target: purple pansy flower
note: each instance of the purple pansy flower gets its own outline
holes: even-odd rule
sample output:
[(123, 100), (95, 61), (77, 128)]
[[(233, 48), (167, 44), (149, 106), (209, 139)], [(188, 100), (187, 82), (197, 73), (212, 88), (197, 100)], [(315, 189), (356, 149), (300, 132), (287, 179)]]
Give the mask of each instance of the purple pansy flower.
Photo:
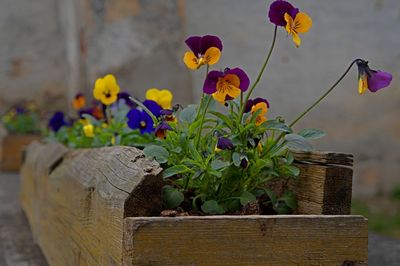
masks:
[(219, 137), (217, 142), (216, 149), (219, 150), (233, 150), (234, 148), (233, 142), (228, 138), (224, 137)]
[(55, 132), (57, 132), (61, 127), (69, 125), (68, 124), (66, 120), (65, 121), (65, 116), (63, 112), (57, 111), (59, 112), (54, 113), (54, 114), (49, 121), (48, 125), (51, 130)]
[(163, 139), (165, 139), (167, 131), (170, 130), (172, 130), (172, 128), (167, 122), (163, 121), (156, 127), (155, 132), (155, 134), (158, 138)]
[(250, 80), (246, 73), (240, 68), (236, 68), (230, 69), (228, 68), (223, 71), (212, 71), (208, 74), (203, 87), (203, 92), (207, 94), (212, 94), (215, 100), (223, 104), (226, 100), (232, 100), (239, 96), (241, 92), (245, 92), (248, 88), (250, 83)]
[(211, 35), (207, 35), (203, 36), (192, 36), (188, 38), (185, 42), (191, 51), (186, 52), (184, 56), (184, 62), (188, 68), (193, 69), (197, 69), (203, 65), (214, 65), (219, 61), (223, 47), (222, 41), (219, 37)]
[[(144, 111), (142, 111), (137, 109), (133, 109), (128, 112), (127, 116), (128, 120), (127, 125), (132, 129), (139, 129), (142, 134), (147, 133), (152, 133), (154, 130), (154, 123), (151, 117)], [(160, 113), (162, 109), (157, 103), (151, 100), (145, 100), (142, 104), (151, 111), (156, 117), (160, 116)]]
[(261, 98), (257, 98), (253, 99), (249, 99), (247, 102), (246, 107), (244, 110), (245, 113), (249, 113), (250, 112), (252, 107), (257, 104), (262, 102), (266, 103), (268, 108), (269, 108), (269, 101), (268, 103), (267, 99)]
[(299, 9), (294, 7), (293, 5), (286, 1), (282, 0), (278, 0), (273, 2), (270, 6), (269, 12), (268, 14), (270, 21), (274, 24), (278, 26), (286, 26), (287, 23), (284, 17), (285, 13), (288, 13), (294, 19), (299, 12)]
[(359, 75), (359, 84), (358, 91), (359, 89), (359, 94), (363, 94), (367, 89), (372, 92), (376, 92), (381, 89), (385, 88), (389, 86), (392, 80), (392, 76), (390, 73), (379, 70), (373, 70), (369, 68), (367, 61), (360, 59), (356, 61), (358, 67)]

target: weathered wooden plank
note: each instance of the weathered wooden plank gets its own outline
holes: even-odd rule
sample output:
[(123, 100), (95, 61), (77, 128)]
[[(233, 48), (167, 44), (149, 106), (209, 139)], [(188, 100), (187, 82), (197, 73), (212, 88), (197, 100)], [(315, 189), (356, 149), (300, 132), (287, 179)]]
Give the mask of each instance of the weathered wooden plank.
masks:
[(1, 143), (0, 144), (1, 148), (0, 149), (1, 154), (0, 157), (0, 169), (4, 171), (17, 171), (20, 169), (22, 162), (22, 157), (23, 151), (28, 144), (35, 140), (39, 140), (41, 136), (33, 135), (8, 135), (0, 139)]
[(298, 201), (298, 206), (297, 213), (302, 214), (320, 214), (343, 215), (350, 214), (351, 210), (352, 186), (352, 180), (353, 170), (349, 168), (335, 165), (329, 165), (303, 164), (297, 163), (296, 165), (300, 170), (300, 174), (298, 178), (289, 183), (289, 187), (293, 190), (297, 197)]
[[(27, 213), (33, 212), (33, 216), (41, 217), (39, 220), (33, 219), (32, 227), (36, 227), (36, 239), (48, 261), (50, 265), (121, 265), (123, 219), (127, 213), (142, 216), (147, 216), (159, 214), (161, 206), (161, 193), (162, 179), (160, 175), (161, 169), (158, 164), (145, 158), (142, 152), (134, 148), (128, 147), (114, 147), (68, 151), (53, 166), (45, 167), (47, 160), (38, 159), (34, 162), (27, 160), (39, 154), (42, 147), (32, 147), (28, 152), (26, 164), (31, 164), (32, 173), (31, 178), (34, 189), (43, 192), (44, 197), (33, 197), (33, 211), (27, 210)], [(29, 166), (25, 166), (23, 175), (27, 175)], [(23, 194), (30, 194), (28, 185), (25, 190)], [(29, 204), (24, 204), (26, 209), (30, 208)], [(40, 169), (48, 169), (47, 173)]]
[(366, 219), (360, 216), (331, 216), (291, 215), (287, 216), (222, 216), (165, 218), (161, 217), (130, 217), (125, 219), (123, 265), (266, 265), (367, 265), (367, 254), (368, 236)]
[(352, 166), (353, 164), (353, 155), (349, 154), (332, 152), (323, 152), (319, 151), (305, 152), (299, 152), (293, 151), (294, 156), (297, 161), (307, 162), (312, 163), (319, 163), (325, 165), (329, 164), (347, 166)]

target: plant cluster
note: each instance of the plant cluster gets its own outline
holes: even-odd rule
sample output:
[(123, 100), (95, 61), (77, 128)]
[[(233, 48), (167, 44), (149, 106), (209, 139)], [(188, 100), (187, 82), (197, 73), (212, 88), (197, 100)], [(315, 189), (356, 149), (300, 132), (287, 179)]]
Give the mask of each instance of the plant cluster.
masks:
[(26, 104), (22, 104), (14, 106), (7, 111), (1, 118), (2, 123), (10, 135), (11, 134), (38, 134), (41, 132), (40, 119), (36, 106), (32, 103), (28, 103)]
[[(297, 207), (295, 195), (289, 190), (288, 183), (299, 176), (299, 170), (294, 164), (293, 150), (309, 151), (313, 148), (308, 141), (323, 137), (325, 133), (317, 129), (303, 129), (295, 132), (294, 126), (329, 94), (349, 72), (354, 65), (358, 66), (359, 94), (368, 91), (375, 92), (390, 85), (392, 78), (390, 73), (371, 69), (365, 60), (357, 59), (352, 62), (345, 72), (326, 92), (289, 124), (282, 117), (270, 118), (266, 115), (271, 107), (269, 101), (263, 98), (252, 98), (252, 94), (257, 87), (267, 67), (275, 46), (278, 32), (281, 27), (293, 40), (296, 47), (301, 45), (301, 35), (309, 31), (312, 26), (312, 19), (287, 1), (277, 0), (271, 4), (268, 14), (270, 22), (275, 25), (273, 38), (264, 62), (256, 79), (252, 82), (246, 72), (239, 67), (227, 67), (223, 69), (210, 69), (222, 59), (223, 43), (219, 36), (209, 35), (188, 37), (185, 42), (189, 49), (183, 56), (183, 62), (191, 70), (205, 69), (205, 79), (203, 85), (203, 94), (199, 105), (190, 105), (183, 109), (180, 105), (172, 106), (172, 94), (167, 90), (150, 89), (146, 94), (146, 100), (142, 102), (128, 95), (122, 97), (116, 80), (111, 74), (95, 81), (94, 96), (101, 103), (97, 113), (102, 115), (96, 116), (93, 111), (80, 113), (80, 119), (69, 125), (63, 118), (53, 127), (56, 138), (72, 147), (94, 147), (112, 145), (126, 145), (142, 147), (145, 155), (158, 161), (164, 169), (163, 175), (165, 182), (162, 195), (166, 209), (180, 209), (195, 214), (249, 213), (292, 213)], [(74, 103), (79, 109), (83, 107), (81, 95), (78, 95)], [(226, 109), (222, 112), (216, 110), (219, 105)], [(122, 107), (119, 99), (124, 98), (126, 103)]]

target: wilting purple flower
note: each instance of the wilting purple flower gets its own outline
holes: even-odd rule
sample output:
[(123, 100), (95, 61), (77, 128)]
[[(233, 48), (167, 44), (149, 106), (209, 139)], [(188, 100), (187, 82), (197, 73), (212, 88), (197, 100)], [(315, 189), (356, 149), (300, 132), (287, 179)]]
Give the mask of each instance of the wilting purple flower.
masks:
[[(142, 134), (145, 133), (152, 133), (154, 130), (154, 123), (151, 117), (144, 111), (142, 111), (137, 109), (133, 109), (128, 112), (127, 116), (128, 120), (128, 126), (132, 129), (139, 129)], [(159, 117), (162, 109), (157, 103), (151, 100), (144, 100), (143, 105), (157, 117)]]
[(64, 113), (59, 111), (55, 113), (54, 114), (49, 121), (48, 125), (52, 131), (57, 132), (61, 127), (69, 125), (65, 119)]
[(270, 105), (269, 103), (266, 99), (262, 98), (257, 98), (253, 99), (249, 99), (246, 105), (245, 109), (245, 113), (247, 113), (251, 111), (252, 107), (259, 103), (264, 102), (266, 103), (268, 109), (269, 107), (270, 109)]
[(392, 76), (390, 73), (378, 70), (373, 70), (368, 67), (368, 62), (360, 59), (356, 61), (358, 67), (359, 75), (359, 84), (358, 91), (359, 89), (359, 94), (363, 94), (367, 89), (372, 92), (376, 92), (381, 89), (385, 88), (389, 86), (392, 80)]
[(215, 100), (221, 103), (223, 103), (227, 100), (235, 99), (237, 97), (248, 89), (250, 82), (249, 78), (243, 70), (239, 68), (235, 68), (231, 69), (228, 68), (223, 71), (212, 71), (208, 74), (203, 86), (203, 92), (207, 94), (212, 94)]
[(286, 1), (282, 0), (275, 0), (270, 6), (269, 12), (268, 14), (270, 21), (274, 24), (278, 26), (286, 26), (287, 22), (286, 22), (284, 17), (285, 13), (287, 13), (294, 19), (299, 12), (299, 9), (294, 7), (293, 5)]
[(245, 169), (246, 168), (248, 167), (248, 162), (247, 158), (243, 158), (241, 161), (240, 166)]
[(131, 95), (129, 93), (125, 92), (120, 92), (120, 94), (119, 92), (117, 96), (118, 98), (118, 102), (122, 101), (128, 106), (131, 108), (135, 108), (137, 105), (130, 99)]
[(170, 130), (172, 130), (172, 128), (167, 122), (163, 121), (156, 127), (155, 132), (155, 134), (158, 138), (163, 139), (165, 139), (167, 131)]
[(233, 150), (234, 148), (234, 146), (232, 142), (229, 138), (223, 137), (219, 137), (217, 142), (216, 149), (219, 150), (224, 150), (228, 149), (229, 150)]

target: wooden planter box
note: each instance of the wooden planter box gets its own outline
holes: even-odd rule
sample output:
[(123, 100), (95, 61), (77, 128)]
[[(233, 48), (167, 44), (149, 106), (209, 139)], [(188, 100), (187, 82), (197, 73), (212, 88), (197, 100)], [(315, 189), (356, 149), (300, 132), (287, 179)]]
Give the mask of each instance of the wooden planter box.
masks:
[(22, 134), (20, 135), (8, 135), (0, 139), (0, 170), (7, 171), (18, 171), (20, 168), (22, 163), (23, 151), (28, 144), (35, 140), (39, 140), (41, 136), (35, 135), (26, 135)]
[(350, 215), (352, 172), (352, 157), (344, 154), (322, 153), (296, 154), (297, 164), (301, 169), (301, 175), (297, 182), (292, 184), (299, 201), (298, 215), (272, 216), (215, 216), (163, 218), (158, 216), (161, 206), (160, 192), (162, 186), (161, 169), (157, 163), (145, 158), (140, 150), (128, 147), (114, 147), (94, 149), (70, 150), (59, 144), (42, 144), (35, 142), (28, 147), (22, 169), (21, 202), (30, 223), (35, 240), (40, 246), (50, 265), (60, 266), (65, 265), (366, 265), (368, 235), (366, 218)]

